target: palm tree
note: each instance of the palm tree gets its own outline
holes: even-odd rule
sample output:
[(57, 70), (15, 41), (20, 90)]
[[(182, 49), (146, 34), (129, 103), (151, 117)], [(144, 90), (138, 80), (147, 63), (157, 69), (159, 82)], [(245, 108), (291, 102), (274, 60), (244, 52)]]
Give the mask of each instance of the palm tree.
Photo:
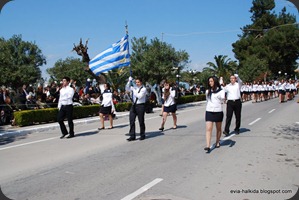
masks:
[(107, 72), (109, 73), (103, 73), (103, 76), (106, 78), (107, 82), (111, 84), (111, 89), (112, 87), (113, 91), (120, 89), (122, 89), (122, 91), (125, 87), (126, 82), (127, 84), (127, 80), (129, 76), (129, 71), (127, 67), (121, 67), (123, 68), (114, 69)]
[(203, 68), (203, 71), (206, 72), (210, 73), (212, 75), (216, 75), (214, 76), (228, 78), (232, 71), (236, 70), (236, 63), (230, 59), (228, 58), (227, 60), (227, 56), (219, 55), (214, 57), (216, 64), (212, 63), (213, 62), (209, 62), (206, 64), (210, 66), (208, 67)]

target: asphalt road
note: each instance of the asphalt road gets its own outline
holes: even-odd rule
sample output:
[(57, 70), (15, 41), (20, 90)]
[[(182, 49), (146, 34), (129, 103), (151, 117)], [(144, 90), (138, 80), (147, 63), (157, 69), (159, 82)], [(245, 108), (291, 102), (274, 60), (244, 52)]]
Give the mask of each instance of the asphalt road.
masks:
[[(158, 111), (151, 114), (146, 114), (146, 124), (147, 140), (128, 142), (126, 140), (129, 128), (127, 116), (120, 117), (114, 121), (114, 129), (98, 131), (99, 122), (79, 125), (75, 127), (76, 137), (71, 139), (59, 139), (60, 133), (58, 129), (34, 133), (16, 137), (0, 146), (0, 183), (3, 193), (11, 199), (20, 200), (131, 200), (222, 200), (244, 199), (263, 200), (268, 199), (275, 200), (288, 199), (295, 195), (299, 186), (299, 120), (298, 116), (299, 104), (295, 101), (279, 104), (277, 99), (255, 104), (248, 102), (243, 103), (241, 132), (239, 136), (232, 133), (229, 137), (222, 137), (220, 149), (213, 149), (210, 154), (205, 154), (205, 123), (204, 118), (205, 104), (191, 105), (178, 109), (178, 129), (172, 129), (172, 118), (168, 117), (164, 132), (158, 131), (161, 121)], [(215, 143), (215, 130), (213, 130), (212, 142)], [(230, 128), (234, 130), (234, 119)]]

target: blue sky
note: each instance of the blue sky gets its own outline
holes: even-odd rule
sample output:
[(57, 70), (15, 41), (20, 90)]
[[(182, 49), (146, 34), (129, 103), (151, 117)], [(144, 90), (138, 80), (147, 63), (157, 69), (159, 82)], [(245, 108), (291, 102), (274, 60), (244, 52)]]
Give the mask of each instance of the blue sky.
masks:
[[(44, 77), (48, 77), (45, 69), (53, 67), (57, 60), (72, 57), (78, 58), (76, 53), (72, 52), (73, 44), (78, 44), (81, 37), (84, 41), (89, 38), (88, 52), (91, 59), (110, 45), (125, 35), (125, 24), (127, 21), (130, 38), (139, 38), (145, 36), (150, 40), (156, 37), (171, 45), (177, 50), (184, 50), (189, 53), (191, 62), (188, 68), (200, 71), (205, 67), (207, 62), (214, 61), (214, 55), (225, 55), (234, 60), (231, 44), (239, 39), (237, 35), (241, 33), (240, 28), (251, 23), (249, 10), (252, 5), (252, 0), (133, 0), (113, 0), (109, 1), (93, 0), (13, 0), (5, 5), (0, 14), (0, 36), (9, 39), (15, 34), (21, 34), (24, 41), (35, 42), (46, 56), (47, 64), (41, 67)], [(276, 14), (285, 6), (288, 12), (295, 15), (298, 21), (298, 12), (295, 6), (287, 0), (276, 0)]]

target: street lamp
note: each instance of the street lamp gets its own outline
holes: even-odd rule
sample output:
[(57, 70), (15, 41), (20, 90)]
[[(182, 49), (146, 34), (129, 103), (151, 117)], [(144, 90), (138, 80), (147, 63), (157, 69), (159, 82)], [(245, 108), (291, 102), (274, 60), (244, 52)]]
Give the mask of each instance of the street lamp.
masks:
[(280, 80), (281, 72), (282, 71), (278, 71), (279, 76), (278, 77)]
[(181, 77), (180, 74), (180, 68), (178, 67), (174, 67), (171, 69), (176, 70), (177, 70), (176, 79), (177, 77), (177, 84), (179, 87), (179, 78)]

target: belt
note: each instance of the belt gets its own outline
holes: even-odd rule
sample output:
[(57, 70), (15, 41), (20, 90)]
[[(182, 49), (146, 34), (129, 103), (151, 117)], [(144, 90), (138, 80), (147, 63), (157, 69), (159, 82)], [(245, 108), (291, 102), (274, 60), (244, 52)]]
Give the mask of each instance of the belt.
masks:
[(237, 102), (235, 101), (240, 101), (240, 99), (235, 99), (233, 100), (229, 100), (227, 101)]
[(68, 105), (61, 105), (64, 106), (72, 106), (74, 104), (70, 104)]
[(139, 104), (135, 104), (138, 105), (145, 105), (145, 103), (141, 103)]

